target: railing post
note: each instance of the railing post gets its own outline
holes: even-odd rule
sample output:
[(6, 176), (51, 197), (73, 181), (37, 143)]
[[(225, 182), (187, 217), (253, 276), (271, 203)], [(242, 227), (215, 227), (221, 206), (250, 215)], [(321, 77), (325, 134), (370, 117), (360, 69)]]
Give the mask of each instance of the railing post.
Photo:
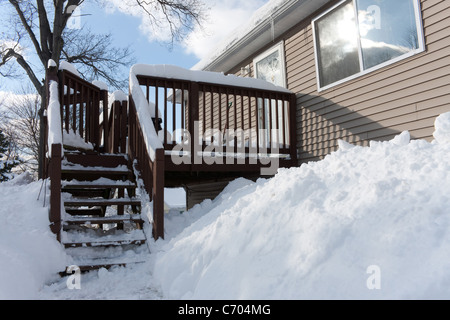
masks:
[(121, 101), (121, 105), (120, 110), (121, 111), (120, 120), (121, 133), (120, 135), (121, 137), (119, 147), (120, 145), (120, 152), (122, 153), (126, 153), (126, 146), (127, 130), (127, 126), (128, 118), (127, 120), (128, 114), (128, 105), (127, 101)]
[(53, 233), (56, 234), (58, 241), (61, 241), (61, 175), (61, 160), (62, 148), (61, 144), (53, 144), (51, 147), (50, 170), (50, 207), (49, 214), (50, 228)]
[(199, 119), (199, 86), (197, 82), (191, 82), (189, 94), (188, 119), (188, 130), (191, 137), (191, 160), (190, 162), (192, 166), (195, 162), (197, 146), (195, 145), (199, 144), (198, 137), (195, 137), (195, 124)]
[(296, 117), (297, 101), (296, 94), (292, 94), (289, 103), (289, 115), (288, 119), (289, 127), (289, 136), (290, 154), (292, 162), (292, 166), (297, 166), (298, 164), (297, 153), (297, 121)]
[(164, 177), (164, 149), (156, 149), (155, 160), (153, 163), (153, 186), (152, 190), (153, 210), (153, 236), (156, 241), (159, 238), (165, 239), (164, 238)]
[(103, 101), (103, 138), (104, 150), (107, 152), (109, 149), (109, 135), (108, 114), (108, 106), (109, 108), (108, 101), (108, 91), (106, 90), (102, 90), (101, 89), (100, 94), (101, 95), (100, 100)]

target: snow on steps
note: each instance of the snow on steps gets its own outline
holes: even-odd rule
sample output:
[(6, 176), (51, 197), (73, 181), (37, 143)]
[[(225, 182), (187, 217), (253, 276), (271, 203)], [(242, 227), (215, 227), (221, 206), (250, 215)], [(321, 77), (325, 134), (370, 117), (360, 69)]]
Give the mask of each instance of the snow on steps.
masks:
[(62, 199), (66, 210), (62, 220), (63, 228), (61, 235), (61, 242), (72, 257), (75, 264), (83, 271), (133, 263), (142, 262), (142, 254), (136, 254), (137, 250), (148, 254), (147, 240), (143, 229), (143, 221), (140, 214), (141, 201), (136, 195), (137, 184), (126, 155), (106, 154), (71, 150), (65, 152), (65, 157), (62, 163)]

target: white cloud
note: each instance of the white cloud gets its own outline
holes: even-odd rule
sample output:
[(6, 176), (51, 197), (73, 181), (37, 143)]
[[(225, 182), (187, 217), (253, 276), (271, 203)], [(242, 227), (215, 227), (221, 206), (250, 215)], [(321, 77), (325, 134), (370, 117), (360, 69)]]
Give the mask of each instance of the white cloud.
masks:
[(238, 0), (216, 0), (211, 6), (208, 18), (202, 27), (197, 27), (189, 35), (182, 44), (187, 53), (195, 54), (199, 59), (203, 59), (215, 49), (218, 43), (220, 43), (230, 35), (234, 30), (248, 21), (256, 10), (269, 1), (267, 0), (250, 0), (246, 1)]
[[(231, 33), (235, 29), (247, 21), (255, 11), (270, 0), (203, 0), (204, 3), (207, 8), (206, 15), (206, 19), (200, 27), (196, 26), (193, 31), (189, 33), (181, 44), (188, 54), (193, 54), (201, 59), (208, 55), (215, 47), (219, 43)], [(135, 0), (111, 0), (105, 2), (105, 7), (108, 12), (113, 12), (116, 10), (140, 19), (140, 31), (148, 37), (149, 41), (171, 41), (171, 36), (170, 29), (162, 12), (159, 10), (152, 9), (150, 4), (149, 11), (153, 13), (158, 23), (156, 24), (142, 8), (138, 6)]]

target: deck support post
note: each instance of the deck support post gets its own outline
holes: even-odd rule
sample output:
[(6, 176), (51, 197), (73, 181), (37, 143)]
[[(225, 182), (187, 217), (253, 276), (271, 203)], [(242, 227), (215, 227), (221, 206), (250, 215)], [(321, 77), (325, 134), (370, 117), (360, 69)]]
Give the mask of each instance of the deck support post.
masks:
[(62, 144), (53, 144), (51, 147), (50, 172), (50, 205), (49, 214), (50, 228), (53, 233), (56, 234), (58, 241), (61, 241), (61, 164)]
[(160, 238), (164, 239), (164, 160), (164, 149), (156, 149), (155, 160), (153, 163), (153, 186), (152, 190), (153, 210), (153, 236), (156, 241), (159, 237)]

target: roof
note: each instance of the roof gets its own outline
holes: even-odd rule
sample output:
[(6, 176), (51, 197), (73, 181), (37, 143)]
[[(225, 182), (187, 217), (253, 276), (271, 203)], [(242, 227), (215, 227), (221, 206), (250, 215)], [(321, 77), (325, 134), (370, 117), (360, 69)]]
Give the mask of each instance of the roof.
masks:
[(273, 42), (280, 36), (332, 0), (272, 0), (256, 11), (246, 24), (233, 31), (230, 37), (220, 44), (213, 53), (206, 58), (202, 60), (191, 69), (195, 70), (199, 70), (227, 72), (238, 65), (241, 62), (267, 45)]

